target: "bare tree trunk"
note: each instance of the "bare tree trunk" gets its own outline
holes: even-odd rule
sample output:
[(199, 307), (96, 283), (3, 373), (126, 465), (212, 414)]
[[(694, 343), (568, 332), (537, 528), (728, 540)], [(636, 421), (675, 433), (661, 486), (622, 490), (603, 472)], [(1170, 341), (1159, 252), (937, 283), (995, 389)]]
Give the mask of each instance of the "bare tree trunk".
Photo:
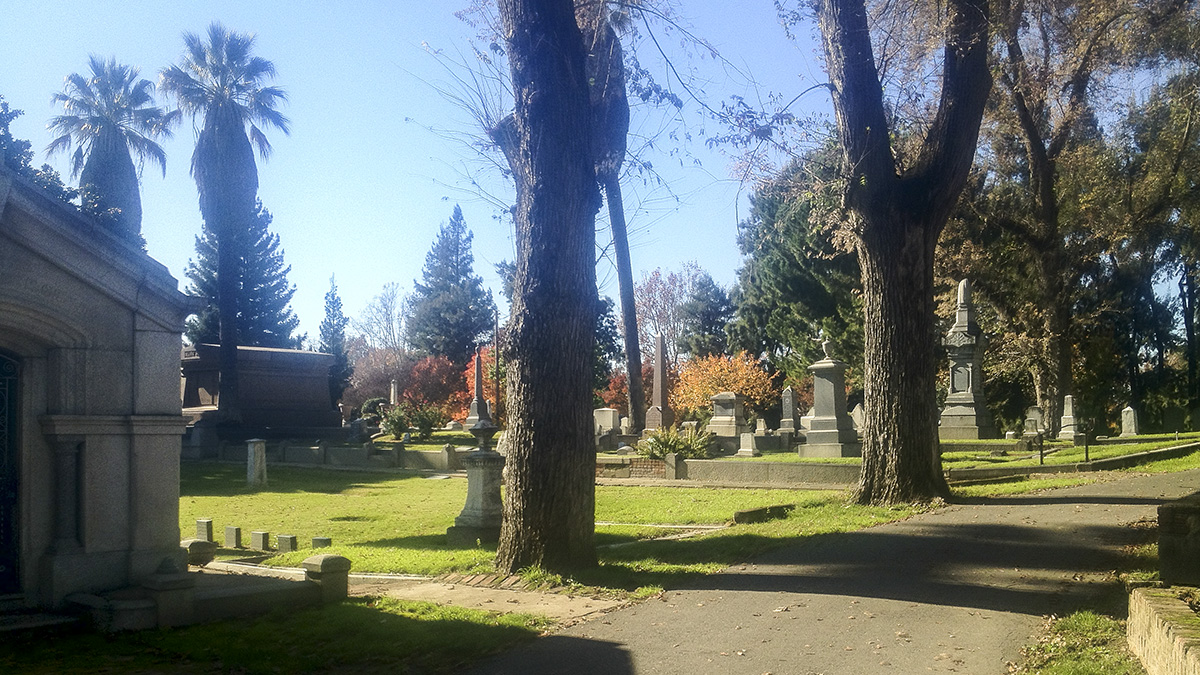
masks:
[[(1179, 284), (1181, 304), (1181, 315), (1185, 333), (1185, 348), (1187, 367), (1187, 396), (1189, 415), (1200, 403), (1200, 384), (1197, 380), (1197, 348), (1195, 330), (1195, 310), (1197, 293), (1195, 284), (1194, 265), (1184, 258), (1181, 263), (1181, 270)], [(1200, 419), (1191, 420), (1191, 430), (1200, 429)]]
[(499, 5), (507, 41), (516, 110), (496, 132), (515, 176), (518, 199), (513, 213), (517, 232), (517, 261), (508, 341), (508, 390), (509, 424), (502, 444), (506, 454), (504, 518), (495, 566), (506, 573), (532, 566), (558, 571), (594, 565), (594, 483), (595, 449), (592, 435), (591, 378), (594, 343), (595, 273), (595, 215), (601, 203), (590, 146), (589, 96), (584, 47), (571, 0), (501, 0)]
[(863, 0), (818, 0), (816, 6), (837, 120), (845, 185), (843, 198), (855, 231), (862, 275), (865, 322), (865, 422), (862, 477), (854, 497), (862, 503), (884, 503), (926, 499), (945, 494), (936, 429), (935, 349), (936, 341), (932, 294), (934, 246), (966, 182), (991, 81), (987, 63), (988, 9), (986, 0), (949, 0), (948, 5), (940, 105), (915, 163), (904, 171), (896, 164)]
[(612, 229), (617, 268), (627, 372), (629, 415), (632, 433), (640, 434), (645, 427), (646, 400), (642, 375), (642, 360), (639, 343), (634, 288), (626, 225), (624, 214), (621, 188), (618, 180), (614, 175), (604, 186)]

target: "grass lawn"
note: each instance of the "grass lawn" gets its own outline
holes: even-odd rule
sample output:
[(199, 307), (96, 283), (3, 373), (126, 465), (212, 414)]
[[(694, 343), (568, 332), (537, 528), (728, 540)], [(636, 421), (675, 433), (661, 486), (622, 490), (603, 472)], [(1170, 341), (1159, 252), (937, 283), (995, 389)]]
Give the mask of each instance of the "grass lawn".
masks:
[[(493, 547), (449, 547), (444, 535), (465, 502), (466, 482), (462, 478), (432, 479), (424, 475), (348, 472), (292, 467), (271, 467), (267, 488), (251, 490), (244, 486), (244, 469), (238, 464), (184, 463), (181, 490), (181, 531), (191, 533), (197, 518), (212, 518), (219, 539), (225, 525), (241, 526), (245, 541), (251, 529), (299, 536), (301, 550), (272, 557), (266, 564), (296, 566), (314, 551), (308, 546), (313, 536), (332, 536), (335, 547), (321, 550), (351, 558), (355, 571), (424, 574), (492, 571)], [(843, 493), (781, 489), (714, 489), (710, 488), (597, 486), (596, 519), (604, 524), (596, 527), (601, 567), (575, 580), (581, 583), (630, 590), (674, 586), (690, 575), (711, 573), (763, 551), (825, 533), (852, 530), (905, 517), (924, 507), (875, 508), (846, 505)], [(674, 533), (653, 525), (723, 524), (738, 510), (788, 503), (799, 505), (788, 518), (764, 524), (742, 525), (683, 540), (653, 541), (648, 539)], [(225, 556), (245, 556), (248, 551), (221, 550)]]
[(529, 614), (500, 614), (418, 602), (405, 602), (383, 598), (352, 598), (344, 603), (317, 609), (273, 613), (262, 617), (179, 628), (110, 635), (89, 633), (67, 634), (48, 639), (42, 636), (6, 636), (0, 643), (0, 672), (54, 675), (61, 673), (239, 673), (348, 672), (363, 673), (452, 672), (477, 659), (531, 640), (553, 625), (547, 619)]

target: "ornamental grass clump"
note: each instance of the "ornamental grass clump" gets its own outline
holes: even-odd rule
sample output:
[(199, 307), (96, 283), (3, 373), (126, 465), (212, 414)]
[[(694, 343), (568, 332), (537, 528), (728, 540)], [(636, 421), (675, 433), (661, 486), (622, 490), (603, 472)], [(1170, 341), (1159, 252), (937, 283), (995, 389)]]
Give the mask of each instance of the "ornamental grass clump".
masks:
[(666, 455), (674, 453), (679, 457), (686, 459), (705, 459), (713, 457), (713, 434), (693, 428), (681, 431), (678, 427), (670, 427), (652, 431), (647, 438), (638, 443), (638, 451), (640, 455), (656, 459), (664, 459)]

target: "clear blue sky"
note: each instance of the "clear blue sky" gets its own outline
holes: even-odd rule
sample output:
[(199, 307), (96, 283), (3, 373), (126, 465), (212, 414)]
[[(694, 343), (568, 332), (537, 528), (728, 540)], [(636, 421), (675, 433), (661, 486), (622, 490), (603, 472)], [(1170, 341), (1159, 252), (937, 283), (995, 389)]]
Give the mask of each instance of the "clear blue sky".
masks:
[[(69, 72), (85, 72), (87, 54), (111, 56), (142, 69), (142, 76), (156, 81), (158, 69), (179, 59), (184, 31), (202, 33), (212, 20), (257, 36), (256, 53), (273, 61), (291, 101), (283, 110), (292, 120), (292, 135), (267, 131), (275, 150), (268, 161), (259, 161), (260, 197), (274, 217), (297, 292), (293, 304), (309, 336), (315, 338), (330, 275), (336, 275), (346, 313), (354, 318), (386, 282), (396, 282), (410, 290), (437, 231), (458, 202), (475, 237), (476, 272), (498, 293), (493, 263), (514, 258), (510, 223), (497, 219), (497, 208), (474, 195), (458, 167), (473, 163), (469, 152), (427, 128), (473, 132), (471, 120), (426, 84), (447, 79), (425, 47), (465, 52), (472, 30), (453, 15), (459, 2), (366, 2), (343, 5), (303, 0), (297, 2), (18, 0), (4, 7), (4, 39), (0, 41), (0, 95), (26, 114), (13, 124), (13, 135), (32, 141), (40, 164), (50, 137), (43, 126), (54, 111), (49, 101)], [(687, 146), (703, 165), (695, 167), (664, 152), (651, 158), (671, 191), (632, 187), (625, 200), (631, 210), (645, 194), (645, 208), (629, 214), (634, 276), (655, 268), (676, 269), (693, 260), (723, 285), (733, 283), (740, 260), (735, 244), (736, 222), (746, 214), (746, 187), (730, 179), (729, 159), (695, 139)], [(760, 81), (762, 91), (775, 90), (791, 96), (823, 78), (813, 45), (787, 42), (768, 0), (738, 3), (705, 0), (680, 4), (676, 11), (728, 61)], [(188, 120), (164, 146), (168, 154), (167, 177), (150, 165), (143, 174), (143, 231), (150, 253), (182, 281), (200, 226), (195, 186), (188, 172), (195, 131)], [(680, 57), (678, 34), (660, 36), (664, 47), (701, 76), (707, 100), (715, 105), (732, 94), (754, 97), (753, 89), (710, 57)], [(689, 132), (719, 133), (689, 99), (686, 115)], [(616, 298), (615, 274), (604, 261), (597, 269), (602, 293)], [(512, 193), (498, 175), (492, 175), (487, 190), (500, 196)], [(666, 81), (665, 67), (646, 52), (641, 61)], [(49, 161), (67, 178), (65, 154)], [(807, 105), (829, 106), (820, 94), (807, 97)]]

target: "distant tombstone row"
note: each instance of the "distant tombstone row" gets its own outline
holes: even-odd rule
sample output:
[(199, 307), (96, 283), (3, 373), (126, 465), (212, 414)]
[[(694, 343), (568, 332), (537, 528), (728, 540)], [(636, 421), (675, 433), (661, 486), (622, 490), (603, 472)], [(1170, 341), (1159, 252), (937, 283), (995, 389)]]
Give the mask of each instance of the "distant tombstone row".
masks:
[[(276, 536), (274, 549), (272, 548), (269, 532), (265, 531), (251, 531), (249, 549), (259, 551), (268, 551), (275, 550), (281, 553), (298, 551), (298, 536), (284, 534)], [(197, 519), (195, 537), (194, 541), (204, 542), (210, 544), (215, 544), (213, 523), (213, 519)], [(225, 526), (224, 531), (224, 548), (237, 549), (243, 548), (242, 533), (242, 528), (235, 526)], [(312, 549), (332, 547), (332, 537), (313, 537), (311, 541)]]

